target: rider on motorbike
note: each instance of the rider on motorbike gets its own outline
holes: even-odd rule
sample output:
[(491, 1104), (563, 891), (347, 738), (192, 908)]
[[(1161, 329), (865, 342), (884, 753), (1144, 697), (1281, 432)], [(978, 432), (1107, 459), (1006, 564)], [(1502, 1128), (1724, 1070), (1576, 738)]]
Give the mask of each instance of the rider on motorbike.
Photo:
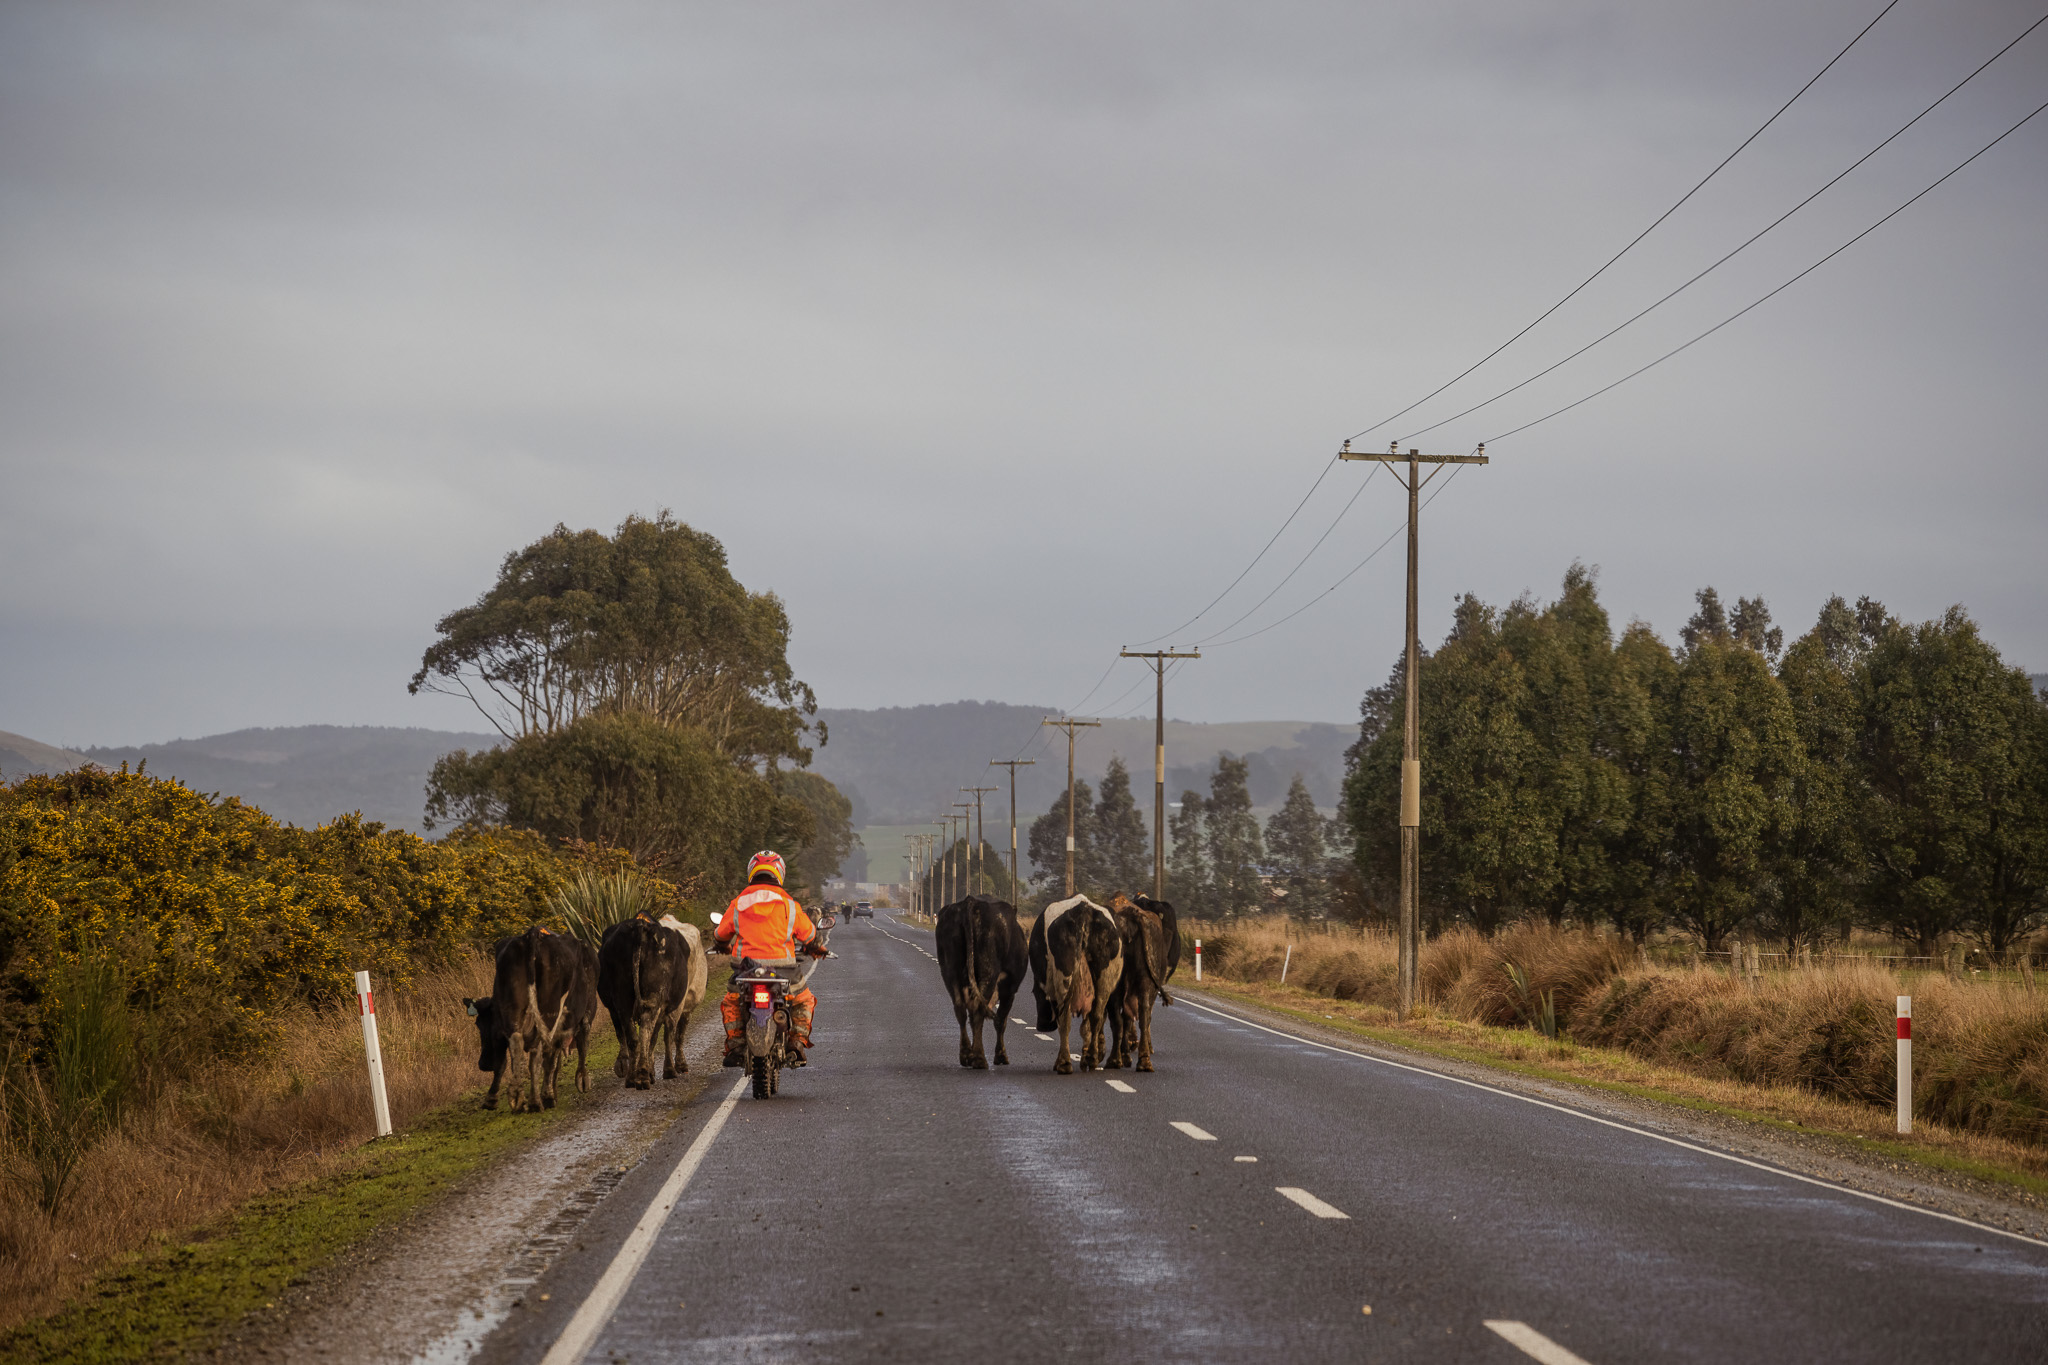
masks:
[[(764, 967), (794, 967), (798, 944), (814, 958), (827, 955), (808, 916), (783, 887), (787, 872), (783, 858), (772, 851), (760, 851), (749, 861), (747, 886), (729, 905), (714, 934), (719, 949)], [(739, 1067), (745, 1065), (744, 1011), (738, 985), (732, 985), (720, 1004), (727, 1038), (724, 1066)], [(788, 993), (793, 1041), (800, 1066), (810, 1045), (816, 998), (807, 987)]]

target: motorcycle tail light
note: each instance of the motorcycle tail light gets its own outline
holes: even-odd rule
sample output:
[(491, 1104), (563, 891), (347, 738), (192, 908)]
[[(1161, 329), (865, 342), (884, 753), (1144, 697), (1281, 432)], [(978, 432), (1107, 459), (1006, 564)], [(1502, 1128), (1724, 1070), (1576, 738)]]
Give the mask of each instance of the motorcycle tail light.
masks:
[(752, 1001), (755, 1008), (765, 1008), (769, 1006), (771, 997), (767, 986), (756, 986), (753, 991)]

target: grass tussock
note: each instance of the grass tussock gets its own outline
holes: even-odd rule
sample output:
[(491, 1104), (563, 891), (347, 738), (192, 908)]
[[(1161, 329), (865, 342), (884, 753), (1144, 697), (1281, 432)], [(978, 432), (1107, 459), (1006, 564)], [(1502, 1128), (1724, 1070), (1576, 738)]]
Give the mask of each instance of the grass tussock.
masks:
[[(272, 1043), (256, 1056), (197, 1068), (177, 1085), (129, 1096), (119, 1107), (103, 1101), (123, 1089), (103, 1062), (91, 1018), (80, 1026), (83, 1066), (43, 1073), (10, 1065), (0, 1149), (0, 1276), (13, 1292), (0, 1299), (0, 1328), (49, 1313), (114, 1257), (210, 1219), (259, 1192), (320, 1173), (374, 1136), (361, 1029), (356, 1011), (300, 1008), (278, 1019)], [(477, 1085), (475, 1030), (460, 1001), (489, 990), (490, 966), (478, 957), (417, 974), (403, 989), (377, 995), (381, 1047), (394, 1126), (399, 1129)], [(61, 1198), (48, 1198), (58, 1165), (63, 1165)]]
[[(1625, 939), (1597, 933), (1524, 924), (1490, 939), (1465, 930), (1425, 943), (1417, 970), (1422, 1002), (1444, 1017), (1497, 1028), (1523, 1027), (1582, 1046), (1619, 1050), (1644, 1061), (1710, 1079), (1799, 1089), (1860, 1106), (1889, 1109), (1895, 1101), (1895, 997), (1914, 997), (1915, 1118), (2030, 1148), (2048, 1148), (2048, 997), (2023, 984), (1974, 982), (1931, 972), (1903, 975), (1867, 961), (1841, 961), (1747, 977), (1722, 969), (1655, 965)], [(1204, 940), (1205, 971), (1224, 982), (1276, 983), (1291, 943), (1286, 984), (1312, 994), (1394, 1011), (1396, 943), (1385, 931), (1297, 926), (1278, 920), (1186, 929)]]

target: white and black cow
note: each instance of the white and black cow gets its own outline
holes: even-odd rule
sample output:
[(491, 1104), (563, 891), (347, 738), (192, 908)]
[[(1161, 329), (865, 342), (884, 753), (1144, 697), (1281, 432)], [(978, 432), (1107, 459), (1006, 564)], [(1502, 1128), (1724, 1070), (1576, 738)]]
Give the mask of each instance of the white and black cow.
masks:
[(1111, 901), (1123, 942), (1124, 967), (1110, 1001), (1108, 1012), (1113, 1041), (1106, 1067), (1112, 1069), (1131, 1064), (1135, 1050), (1135, 1070), (1152, 1072), (1151, 1011), (1155, 999), (1169, 1007), (1173, 1002), (1165, 987), (1178, 961), (1179, 940), (1176, 913), (1170, 903), (1140, 896), (1133, 901), (1119, 894)]
[(648, 1089), (662, 1070), (672, 1079), (687, 1069), (682, 1043), (688, 1015), (703, 999), (708, 970), (697, 929), (665, 915), (658, 920), (642, 915), (616, 923), (604, 933), (598, 953), (597, 993), (613, 1022), (619, 1045), (613, 1071), (633, 1088)]
[[(513, 1112), (538, 1111), (555, 1106), (557, 1076), (566, 1050), (573, 1045), (579, 1059), (575, 1079), (579, 1091), (588, 1092), (587, 1053), (589, 1027), (597, 1009), (597, 956), (590, 948), (571, 937), (536, 927), (496, 945), (494, 982), (491, 997), (463, 1001), (478, 1028), (481, 1046), (479, 1069), (494, 1074), (483, 1108), (495, 1110), (508, 1069), (513, 1077)], [(521, 1082), (518, 1068), (524, 1060), (527, 1078)]]
[(935, 944), (942, 980), (951, 998), (960, 1028), (960, 1066), (987, 1070), (990, 1064), (982, 1045), (983, 1022), (994, 1020), (996, 1065), (1009, 1065), (1004, 1035), (1014, 997), (1023, 983), (1027, 957), (1027, 942), (1011, 904), (996, 897), (978, 893), (940, 909), (935, 922)]
[(1081, 1069), (1094, 1070), (1105, 1058), (1104, 1019), (1123, 967), (1121, 930), (1112, 912), (1080, 895), (1050, 905), (1033, 924), (1028, 947), (1040, 1031), (1057, 1031), (1056, 1073), (1069, 1074), (1073, 1071), (1068, 1032), (1070, 1020), (1077, 1015), (1083, 1017)]

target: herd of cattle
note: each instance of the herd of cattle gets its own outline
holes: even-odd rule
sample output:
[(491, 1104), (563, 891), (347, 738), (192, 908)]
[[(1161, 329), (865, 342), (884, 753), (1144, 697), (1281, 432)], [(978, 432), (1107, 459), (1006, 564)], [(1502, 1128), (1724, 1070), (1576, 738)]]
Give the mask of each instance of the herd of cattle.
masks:
[(978, 893), (939, 910), (935, 928), (937, 959), (960, 1026), (959, 1064), (979, 1070), (990, 1066), (981, 1040), (984, 1023), (994, 1022), (996, 1065), (1008, 1065), (1004, 1031), (1028, 961), (1040, 1032), (1057, 1033), (1056, 1073), (1072, 1074), (1075, 1059), (1069, 1049), (1070, 1024), (1081, 1020), (1080, 1069), (1117, 1068), (1134, 1063), (1137, 1071), (1152, 1072), (1151, 1016), (1154, 1003), (1173, 1004), (1166, 986), (1179, 962), (1181, 945), (1174, 908), (1164, 901), (1117, 895), (1108, 909), (1081, 895), (1049, 905), (1025, 933), (1010, 903)]
[(494, 986), (490, 997), (463, 1001), (480, 1032), (480, 1068), (494, 1075), (483, 1107), (494, 1110), (509, 1069), (513, 1077), (513, 1113), (554, 1107), (558, 1074), (571, 1046), (577, 1055), (576, 1087), (587, 1094), (591, 1087), (586, 1064), (589, 1029), (601, 1002), (610, 1016), (620, 1045), (613, 1071), (631, 1087), (649, 1089), (660, 1066), (671, 1079), (688, 1070), (682, 1043), (690, 1014), (703, 1001), (709, 968), (698, 928), (665, 915), (657, 920), (640, 915), (609, 927), (595, 952), (579, 940), (537, 926), (496, 945)]
[[(1028, 962), (1040, 1031), (1058, 1033), (1057, 1073), (1073, 1072), (1068, 1033), (1074, 1019), (1082, 1024), (1081, 1068), (1152, 1067), (1151, 1016), (1154, 1001), (1172, 1004), (1166, 988), (1181, 954), (1173, 906), (1145, 897), (1116, 897), (1108, 909), (1081, 895), (1053, 904), (1024, 931), (1011, 904), (979, 893), (941, 909), (936, 921), (937, 958), (960, 1025), (960, 1065), (986, 1070), (982, 1025), (995, 1023), (995, 1064), (1008, 1065), (1003, 1033)], [(493, 1073), (483, 1107), (495, 1110), (509, 1072), (513, 1113), (554, 1107), (558, 1075), (571, 1048), (577, 1056), (576, 1088), (588, 1093), (588, 1033), (601, 1003), (610, 1016), (619, 1044), (613, 1072), (633, 1088), (648, 1089), (661, 1074), (673, 1079), (688, 1070), (683, 1045), (687, 1022), (706, 994), (708, 964), (699, 929), (672, 918), (634, 917), (608, 928), (595, 951), (575, 938), (537, 926), (497, 944), (492, 995), (463, 1001), (480, 1034), (479, 1069)]]

